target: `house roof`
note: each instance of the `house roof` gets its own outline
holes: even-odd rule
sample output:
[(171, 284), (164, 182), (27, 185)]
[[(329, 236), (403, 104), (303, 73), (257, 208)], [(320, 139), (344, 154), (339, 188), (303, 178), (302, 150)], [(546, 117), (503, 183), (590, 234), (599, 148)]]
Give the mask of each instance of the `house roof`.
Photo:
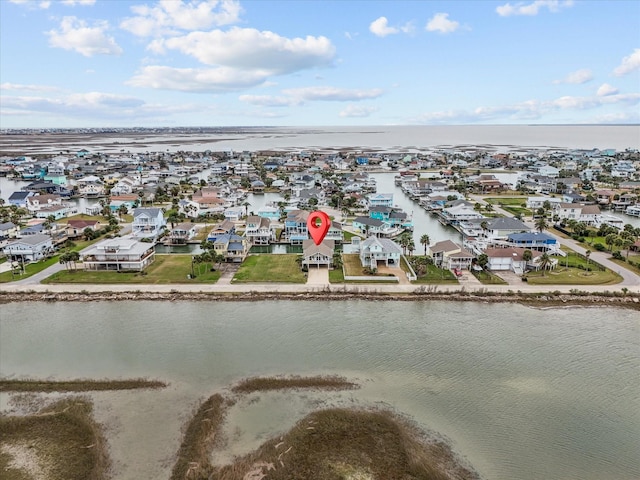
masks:
[(17, 192), (13, 192), (9, 198), (10, 202), (12, 200), (23, 200), (32, 195), (34, 194), (32, 192), (18, 191)]
[(314, 241), (310, 239), (306, 239), (308, 240), (303, 240), (302, 247), (303, 245), (303, 255), (306, 257), (319, 253), (326, 256), (331, 257), (333, 256), (335, 246), (335, 242), (332, 240), (325, 240), (318, 245), (316, 245)]
[(7, 246), (15, 245), (20, 244), (26, 244), (32, 246), (38, 245), (44, 243), (51, 241), (51, 236), (44, 234), (35, 234), (31, 235), (25, 236), (15, 241), (9, 243)]
[[(490, 258), (511, 258), (516, 261), (522, 261), (522, 256), (525, 250), (527, 249), (519, 247), (509, 247), (507, 248), (487, 248), (484, 253)], [(542, 252), (534, 250), (530, 250), (532, 254), (532, 259), (542, 255)]]
[(528, 231), (531, 229), (525, 223), (520, 220), (510, 217), (499, 217), (494, 219), (487, 222), (489, 230), (515, 230)]
[(371, 236), (365, 240), (361, 244), (361, 248), (364, 249), (369, 248), (375, 244), (379, 245), (385, 252), (390, 253), (402, 253), (401, 247), (391, 240), (387, 238), (379, 238), (375, 236)]
[(80, 228), (93, 227), (100, 222), (93, 220), (70, 220), (67, 222), (68, 226), (75, 228)]
[(543, 232), (524, 232), (522, 233), (515, 233), (509, 234), (507, 238), (511, 241), (540, 242), (538, 241), (556, 240), (552, 236), (547, 234)]
[(9, 230), (14, 228), (17, 226), (12, 222), (3, 222), (5, 223), (0, 223), (0, 231)]
[(378, 219), (374, 219), (369, 217), (361, 216), (354, 218), (353, 223), (359, 223), (373, 227), (380, 227), (385, 224), (384, 223), (384, 222)]
[(436, 243), (428, 248), (433, 252), (445, 252), (457, 250), (461, 250), (461, 247), (454, 242), (450, 240), (445, 240)]
[(139, 216), (142, 215), (146, 215), (150, 217), (156, 217), (160, 214), (162, 214), (162, 212), (160, 208), (150, 207), (148, 208), (136, 208), (133, 210), (133, 214), (134, 218)]

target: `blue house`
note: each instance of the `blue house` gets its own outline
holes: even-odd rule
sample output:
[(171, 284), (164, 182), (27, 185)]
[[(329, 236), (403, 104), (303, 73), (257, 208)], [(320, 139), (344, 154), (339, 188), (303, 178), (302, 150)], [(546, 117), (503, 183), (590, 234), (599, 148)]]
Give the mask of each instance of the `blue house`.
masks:
[(555, 251), (559, 250), (559, 244), (555, 238), (545, 233), (537, 232), (524, 232), (520, 233), (512, 233), (507, 236), (507, 241), (510, 246), (545, 251)]
[(401, 209), (396, 207), (374, 206), (369, 209), (369, 217), (373, 219), (377, 219), (387, 223), (388, 224), (393, 227), (400, 227), (410, 229), (413, 227), (412, 221), (409, 219), (407, 214)]
[(289, 212), (285, 220), (285, 234), (291, 244), (302, 244), (303, 241), (309, 238), (307, 223), (309, 212), (300, 210), (294, 210)]
[(10, 205), (14, 205), (18, 207), (26, 208), (27, 202), (27, 198), (34, 195), (34, 192), (26, 191), (18, 191), (12, 193), (8, 200)]
[(366, 157), (357, 157), (356, 160), (356, 164), (359, 165), (369, 165), (369, 159)]

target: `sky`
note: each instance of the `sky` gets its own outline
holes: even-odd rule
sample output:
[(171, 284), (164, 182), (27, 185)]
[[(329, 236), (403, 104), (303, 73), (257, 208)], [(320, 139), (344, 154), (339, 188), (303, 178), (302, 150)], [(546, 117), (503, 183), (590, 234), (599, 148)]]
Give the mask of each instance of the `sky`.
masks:
[(640, 0), (609, 0), (441, 1), (293, 0), (281, 1), (259, 0), (0, 0), (0, 129), (27, 128), (243, 126), (471, 125), (478, 124), (640, 124)]

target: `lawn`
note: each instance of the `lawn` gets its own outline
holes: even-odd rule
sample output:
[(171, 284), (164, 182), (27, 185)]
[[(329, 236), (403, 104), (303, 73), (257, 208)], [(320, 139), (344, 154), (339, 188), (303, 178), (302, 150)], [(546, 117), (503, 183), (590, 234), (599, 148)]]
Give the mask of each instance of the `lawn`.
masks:
[[(216, 283), (220, 276), (220, 271), (210, 271), (206, 264), (194, 266), (196, 277), (189, 279), (192, 270), (191, 255), (156, 255), (155, 260), (143, 273), (135, 272), (93, 271), (78, 270), (74, 271), (63, 270), (46, 279), (41, 283), (108, 284), (187, 284)], [(199, 266), (201, 274), (197, 272)]]
[(611, 285), (622, 282), (622, 277), (616, 273), (610, 270), (600, 271), (588, 271), (578, 268), (570, 267), (566, 267), (559, 265), (556, 269), (544, 272), (543, 271), (526, 273), (527, 282), (536, 285)]
[(352, 238), (355, 237), (363, 239), (362, 238), (362, 236), (356, 234), (348, 231), (343, 231), (344, 238), (344, 242), (348, 243), (351, 242)]
[(335, 268), (337, 269), (329, 270), (329, 281), (331, 284), (338, 283), (343, 283), (345, 282), (342, 268)]
[(484, 198), (483, 200), (488, 203), (495, 205), (509, 206), (514, 207), (521, 207), (527, 203), (527, 197), (502, 197), (496, 198), (493, 197), (489, 198)]
[(498, 276), (490, 272), (486, 271), (480, 271), (471, 273), (483, 284), (490, 285), (509, 284)]
[(363, 268), (358, 254), (343, 254), (344, 271), (346, 276), (360, 276), (364, 275)]
[(306, 283), (306, 278), (296, 260), (300, 256), (296, 254), (262, 254), (260, 255), (251, 255), (247, 257), (232, 280), (232, 283), (258, 283), (262, 282), (285, 283)]
[(55, 256), (49, 259), (36, 262), (29, 263), (25, 265), (25, 273), (21, 275), (13, 275), (12, 271), (0, 273), (0, 283), (5, 283), (10, 282), (16, 280), (21, 280), (29, 277), (45, 269), (54, 264), (58, 263), (58, 256)]
[(442, 269), (432, 264), (427, 264), (425, 273), (421, 275), (416, 272), (418, 276), (417, 280), (413, 281), (414, 284), (455, 284), (459, 283), (457, 279), (453, 273), (446, 269)]

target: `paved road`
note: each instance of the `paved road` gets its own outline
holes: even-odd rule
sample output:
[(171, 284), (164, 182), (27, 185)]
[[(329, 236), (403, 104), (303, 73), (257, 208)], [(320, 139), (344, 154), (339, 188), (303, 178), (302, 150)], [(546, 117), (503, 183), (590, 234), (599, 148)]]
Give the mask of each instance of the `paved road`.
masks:
[[(640, 286), (640, 276), (633, 272), (609, 260), (610, 254), (605, 252), (601, 252), (594, 250), (590, 255), (590, 259), (619, 274), (624, 279), (617, 285), (619, 288), (624, 287)], [(545, 232), (553, 237), (561, 244), (583, 255), (586, 253), (586, 249), (572, 239), (562, 237), (557, 235), (551, 230), (545, 230)], [(510, 213), (495, 205), (492, 206), (494, 211), (508, 217), (513, 217)], [(470, 198), (485, 204), (483, 197), (476, 195), (471, 195)], [(525, 221), (523, 222), (533, 230), (537, 230), (533, 221)]]

